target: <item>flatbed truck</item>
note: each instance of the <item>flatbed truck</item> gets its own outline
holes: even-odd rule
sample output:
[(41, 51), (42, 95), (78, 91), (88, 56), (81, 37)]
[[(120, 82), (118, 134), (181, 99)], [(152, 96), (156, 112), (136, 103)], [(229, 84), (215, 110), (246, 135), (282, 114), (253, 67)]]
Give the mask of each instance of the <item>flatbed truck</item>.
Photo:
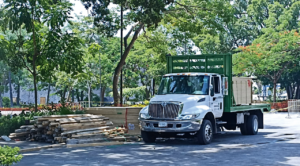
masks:
[(270, 104), (252, 104), (252, 85), (251, 78), (246, 78), (232, 77), (232, 54), (224, 54), (220, 55), (200, 55), (170, 56), (167, 57), (167, 73), (163, 77), (157, 93), (150, 101), (150, 104), (142, 109), (139, 114), (139, 120), (141, 128), (141, 135), (145, 143), (155, 142), (157, 137), (194, 137), (199, 144), (209, 144), (213, 139), (213, 135), (224, 131), (224, 128), (228, 130), (235, 130), (239, 127), (242, 135), (256, 135), (259, 129), (263, 129), (264, 125), (263, 111), (270, 111)]

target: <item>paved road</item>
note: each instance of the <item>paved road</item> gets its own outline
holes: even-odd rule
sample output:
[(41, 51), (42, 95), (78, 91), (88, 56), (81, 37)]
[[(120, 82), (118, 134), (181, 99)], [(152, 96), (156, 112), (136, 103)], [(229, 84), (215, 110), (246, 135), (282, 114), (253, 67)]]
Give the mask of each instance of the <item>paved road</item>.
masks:
[(16, 165), (23, 166), (40, 166), (47, 165), (56, 166), (60, 165), (67, 166), (84, 165), (86, 166), (109, 165), (178, 165), (182, 166), (199, 165), (246, 166), (263, 165), (261, 166), (288, 165), (300, 166), (300, 118), (295, 118), (289, 119), (285, 118), (288, 114), (275, 114), (267, 113), (265, 116), (265, 129), (260, 130), (259, 134), (254, 136), (243, 136), (238, 131), (228, 131), (224, 134), (216, 135), (212, 144), (204, 146), (198, 145), (193, 142), (177, 140), (160, 141), (155, 144), (129, 145), (123, 145), (99, 147), (73, 148), (48, 149), (24, 154), (24, 158)]

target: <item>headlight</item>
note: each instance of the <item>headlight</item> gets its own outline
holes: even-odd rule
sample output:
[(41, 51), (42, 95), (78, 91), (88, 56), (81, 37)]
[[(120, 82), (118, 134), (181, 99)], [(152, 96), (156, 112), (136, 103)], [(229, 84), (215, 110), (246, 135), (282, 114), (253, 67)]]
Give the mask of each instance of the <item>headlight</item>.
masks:
[(140, 112), (139, 117), (142, 119), (149, 119), (150, 117), (148, 113), (148, 106), (144, 107)]
[(144, 113), (140, 113), (140, 118), (143, 119), (150, 119), (150, 116), (149, 115)]
[(181, 118), (182, 120), (186, 120), (193, 119), (199, 116), (201, 114), (195, 114), (191, 115), (182, 115)]

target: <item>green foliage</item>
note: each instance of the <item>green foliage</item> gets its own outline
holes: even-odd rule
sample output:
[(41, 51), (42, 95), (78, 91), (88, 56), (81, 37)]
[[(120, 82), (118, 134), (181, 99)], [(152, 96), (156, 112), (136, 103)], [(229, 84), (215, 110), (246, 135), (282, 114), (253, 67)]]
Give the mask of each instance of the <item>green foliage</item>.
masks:
[(25, 118), (24, 116), (20, 116), (12, 117), (12, 119), (10, 115), (7, 116), (4, 116), (0, 117), (0, 126), (1, 130), (0, 131), (0, 135), (8, 135), (13, 132), (14, 132), (14, 130), (19, 128), (21, 126), (25, 124)]
[(150, 102), (147, 100), (146, 100), (141, 104), (132, 105), (131, 107), (144, 107), (148, 105), (149, 105)]
[[(53, 74), (53, 70), (56, 69), (75, 74), (81, 70), (81, 63), (83, 52), (80, 48), (83, 44), (81, 39), (77, 35), (71, 31), (66, 31), (62, 28), (68, 23), (70, 23), (70, 16), (72, 8), (72, 4), (67, 1), (46, 1), (41, 2), (38, 0), (26, 0), (22, 1), (16, 0), (4, 0), (5, 7), (0, 12), (3, 13), (3, 19), (1, 22), (1, 28), (3, 33), (0, 34), (0, 46), (1, 58), (6, 61), (15, 73), (19, 69), (25, 68), (30, 72), (33, 77), (33, 82), (35, 94), (37, 93), (37, 82), (41, 80), (46, 82)], [(37, 109), (37, 95), (35, 95), (35, 109)]]
[(15, 163), (19, 162), (23, 157), (23, 156), (18, 154), (20, 150), (20, 148), (16, 147), (13, 148), (5, 145), (3, 146), (4, 147), (0, 146), (0, 165), (3, 166), (9, 166), (14, 164)]
[(10, 101), (9, 97), (3, 97), (2, 100), (4, 108), (5, 107), (10, 107)]
[[(300, 37), (298, 33), (299, 29), (299, 22), (298, 18), (299, 16), (300, 2), (296, 2), (286, 9), (284, 5), (277, 2), (274, 2), (274, 4), (268, 4), (269, 13), (269, 17), (265, 20), (263, 20), (265, 27), (261, 29), (262, 35), (255, 39), (252, 44), (244, 47), (240, 46), (238, 50), (241, 51), (233, 56), (234, 70), (235, 74), (241, 73), (245, 73), (249, 75), (255, 75), (259, 78), (267, 79), (275, 87), (283, 73), (288, 72), (299, 62), (300, 46), (299, 47)], [(276, 97), (276, 92), (274, 87), (273, 92), (273, 100), (275, 103)]]
[(200, 34), (192, 39), (203, 54), (210, 53), (221, 53), (234, 52), (237, 47), (242, 46), (246, 46), (251, 45), (254, 40), (264, 34), (263, 30), (264, 28), (277, 26), (285, 21), (284, 30), (288, 30), (297, 29), (298, 25), (299, 12), (299, 1), (289, 0), (276, 0), (272, 1), (264, 0), (255, 0), (249, 1), (243, 0), (236, 1), (231, 1), (234, 14), (234, 18), (233, 21), (219, 23), (224, 27), (225, 31), (221, 31), (215, 34)]
[[(210, 1), (200, 0), (183, 0), (179, 1), (159, 0), (144, 0), (140, 1), (134, 0), (120, 0), (116, 1), (112, 0), (105, 0), (100, 3), (98, 1), (90, 0), (81, 0), (86, 8), (91, 11), (94, 16), (94, 25), (96, 25), (101, 33), (107, 36), (113, 36), (120, 29), (128, 25), (132, 24), (133, 26), (129, 32), (124, 36), (124, 52), (119, 62), (114, 71), (113, 82), (113, 93), (115, 104), (118, 104), (119, 99), (118, 96), (118, 87), (119, 76), (128, 56), (134, 45), (134, 44), (139, 37), (140, 32), (143, 30), (146, 37), (146, 31), (154, 31), (159, 25), (163, 21), (165, 25), (171, 25), (180, 31), (184, 32), (184, 42), (176, 42), (186, 44), (187, 42), (186, 37), (192, 34), (197, 34), (209, 32), (216, 32), (217, 29), (224, 29), (220, 23), (221, 22), (227, 22), (231, 20), (232, 16), (230, 1), (224, 0), (214, 0)], [(124, 20), (125, 26), (123, 27), (119, 26), (120, 19), (115, 10), (110, 10), (108, 7), (109, 4), (114, 4), (124, 9)], [(163, 53), (161, 59), (164, 59), (164, 53), (170, 51), (165, 45), (159, 44), (166, 40), (155, 40), (160, 41), (155, 44), (156, 48)], [(133, 31), (133, 36), (129, 39), (129, 38)], [(174, 32), (173, 36), (178, 36)], [(181, 37), (183, 33), (179, 33)]]
[(128, 97), (134, 97), (139, 100), (143, 100), (144, 99), (145, 91), (146, 87), (144, 86), (139, 86), (141, 87), (131, 88), (124, 88), (123, 91), (123, 95), (126, 101), (127, 100), (130, 98)]
[[(124, 88), (123, 91), (123, 95), (125, 100), (128, 101), (130, 97), (136, 97), (134, 98), (138, 101), (142, 101), (144, 98), (145, 92), (146, 94), (145, 89), (147, 87), (143, 86), (139, 86), (141, 87), (131, 88)], [(108, 95), (112, 96), (112, 92)]]
[(76, 114), (83, 114), (86, 112), (78, 110), (74, 111), (72, 110), (68, 107), (60, 107), (58, 111), (54, 113), (56, 114), (54, 115), (61, 115)]

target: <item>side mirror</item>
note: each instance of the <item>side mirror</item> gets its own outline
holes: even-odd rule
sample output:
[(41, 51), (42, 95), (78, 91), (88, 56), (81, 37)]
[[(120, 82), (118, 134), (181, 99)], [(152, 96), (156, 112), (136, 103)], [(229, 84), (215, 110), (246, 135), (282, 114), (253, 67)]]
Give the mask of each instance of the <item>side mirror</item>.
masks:
[(213, 96), (214, 96), (214, 89), (212, 85), (210, 85), (210, 95)]
[(228, 95), (228, 77), (223, 77), (222, 85), (223, 91), (223, 95)]

